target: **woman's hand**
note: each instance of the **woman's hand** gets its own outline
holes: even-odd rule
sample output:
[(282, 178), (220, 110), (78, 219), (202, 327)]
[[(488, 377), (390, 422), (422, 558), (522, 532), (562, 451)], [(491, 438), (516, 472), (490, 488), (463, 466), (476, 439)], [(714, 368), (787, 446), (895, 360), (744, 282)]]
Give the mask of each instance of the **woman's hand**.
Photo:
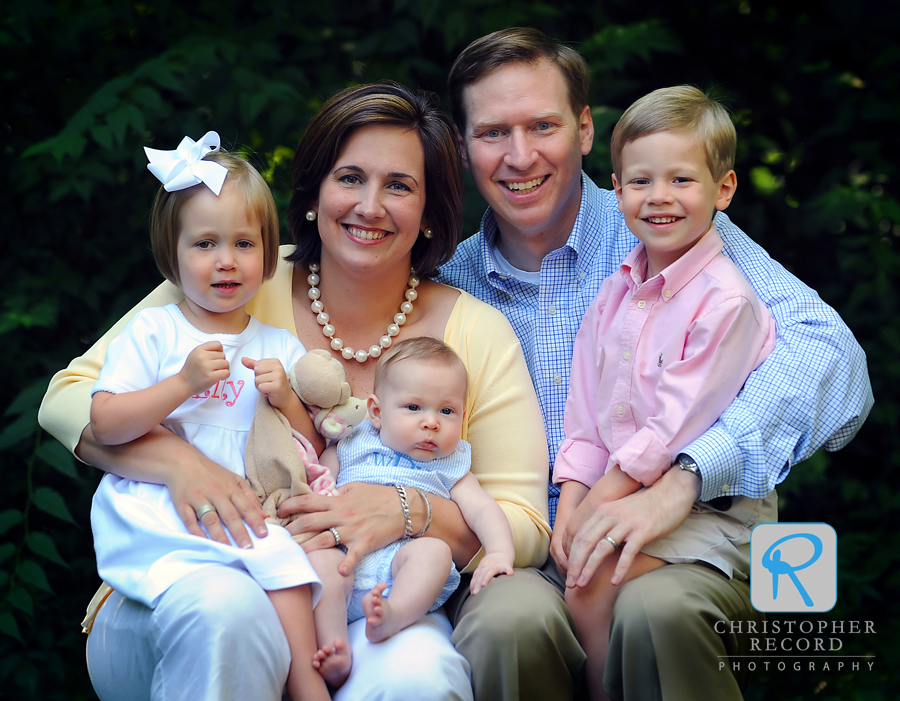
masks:
[(637, 553), (648, 543), (677, 529), (687, 517), (699, 493), (699, 479), (694, 475), (678, 469), (667, 471), (653, 486), (613, 502), (598, 504), (593, 491), (579, 505), (565, 526), (563, 538), (563, 549), (568, 558), (567, 587), (586, 586), (591, 580), (602, 561), (616, 550), (606, 537), (611, 538), (622, 550), (618, 564), (611, 580), (612, 585), (621, 585)]
[(340, 495), (331, 497), (311, 494), (286, 499), (279, 507), (278, 516), (282, 518), (295, 514), (301, 515), (286, 527), (292, 534), (313, 533), (318, 534), (302, 545), (308, 551), (335, 547), (334, 537), (327, 529), (334, 528), (339, 532), (341, 543), (347, 547), (347, 553), (339, 568), (342, 575), (348, 576), (363, 555), (385, 546), (403, 536), (405, 524), (397, 491), (394, 487), (359, 483), (352, 483), (340, 488)]
[(115, 446), (104, 446), (95, 441), (89, 424), (84, 430), (75, 452), (85, 462), (124, 478), (167, 486), (177, 512), (190, 532), (201, 537), (207, 537), (197, 520), (197, 511), (207, 505), (213, 506), (216, 511), (203, 514), (202, 521), (212, 539), (225, 544), (230, 544), (224, 529), (229, 531), (241, 548), (253, 547), (245, 526), (245, 521), (260, 538), (266, 535), (265, 515), (256, 496), (246, 481), (205, 457), (202, 453), (178, 436), (161, 426), (156, 426), (147, 434), (131, 442)]
[[(240, 548), (252, 548), (252, 542), (245, 527), (249, 525), (260, 538), (267, 534), (265, 520), (266, 514), (262, 510), (258, 499), (246, 480), (199, 454), (199, 459), (173, 472), (165, 483), (168, 488), (175, 507), (189, 532), (200, 537), (207, 537), (200, 526), (201, 521), (212, 540), (225, 544), (231, 544), (225, 531), (229, 531)], [(215, 510), (204, 513), (198, 523), (197, 512), (205, 505), (212, 505)]]

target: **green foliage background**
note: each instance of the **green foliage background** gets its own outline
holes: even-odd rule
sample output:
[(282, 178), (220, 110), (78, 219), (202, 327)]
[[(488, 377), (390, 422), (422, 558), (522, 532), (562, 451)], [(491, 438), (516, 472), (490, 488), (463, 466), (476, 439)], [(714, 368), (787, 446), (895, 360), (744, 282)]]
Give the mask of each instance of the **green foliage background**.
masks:
[[(748, 699), (890, 699), (900, 694), (895, 656), (900, 650), (900, 539), (895, 528), (900, 510), (897, 382), (900, 375), (900, 321), (894, 287), (900, 262), (897, 129), (900, 110), (900, 6), (896, 2), (807, 0), (791, 3), (732, 0), (673, 2), (488, 0), (362, 0), (340, 3), (274, 0), (181, 3), (114, 0), (7, 0), (0, 7), (0, 202), (4, 232), (0, 239), (0, 342), (9, 367), (0, 405), (0, 466), (0, 699), (92, 699), (77, 621), (97, 584), (89, 525), (90, 496), (101, 475), (73, 458), (36, 425), (37, 407), (51, 374), (89, 346), (101, 332), (159, 281), (145, 233), (156, 183), (146, 169), (142, 146), (172, 149), (185, 133), (197, 138), (210, 128), (219, 131), (226, 146), (246, 151), (267, 175), (283, 212), (289, 195), (288, 161), (307, 121), (328, 95), (350, 84), (388, 78), (441, 92), (452, 58), (473, 38), (502, 27), (527, 23), (575, 46), (591, 63), (596, 144), (585, 167), (600, 185), (609, 183), (608, 135), (624, 106), (653, 88), (687, 82), (715, 90), (732, 108), (739, 135), (738, 174), (741, 187), (729, 213), (746, 231), (840, 311), (866, 350), (877, 404), (864, 429), (848, 448), (836, 454), (821, 453), (794, 469), (782, 488), (782, 520), (828, 521), (839, 533), (839, 605), (825, 618), (873, 620), (878, 634), (845, 637), (844, 655), (874, 655), (874, 672), (759, 673)], [(466, 232), (476, 231), (483, 205), (469, 186)]]

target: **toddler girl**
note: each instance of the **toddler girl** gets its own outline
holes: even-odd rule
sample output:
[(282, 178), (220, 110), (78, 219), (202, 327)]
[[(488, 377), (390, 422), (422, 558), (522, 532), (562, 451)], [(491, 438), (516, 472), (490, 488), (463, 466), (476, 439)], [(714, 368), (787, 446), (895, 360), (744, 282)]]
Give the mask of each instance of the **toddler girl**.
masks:
[[(183, 302), (140, 311), (110, 346), (92, 396), (91, 430), (100, 444), (115, 445), (135, 440), (161, 424), (201, 450), (205, 457), (242, 477), (244, 448), (259, 391), (314, 445), (323, 446), (303, 405), (290, 386), (284, 369), (306, 352), (300, 341), (286, 331), (265, 325), (246, 313), (245, 305), (277, 267), (278, 227), (274, 203), (267, 185), (253, 167), (236, 156), (219, 151), (219, 136), (209, 131), (198, 144), (186, 137), (175, 152), (147, 150), (150, 171), (163, 182), (151, 213), (151, 237), (154, 255), (161, 272), (184, 292)], [(270, 526), (267, 538), (251, 536), (252, 544), (245, 549), (192, 535), (184, 524), (198, 522), (206, 530), (221, 530), (214, 505), (206, 504), (184, 518), (176, 512), (167, 487), (105, 474), (94, 497), (91, 515), (99, 575), (123, 595), (153, 609), (167, 588), (202, 567), (221, 566), (245, 569), (266, 591), (284, 627), (292, 657), (287, 687), (293, 699), (329, 699), (325, 684), (309, 663), (316, 651), (312, 609), (322, 587), (303, 551), (283, 528)]]
[[(429, 528), (431, 508), (427, 492), (455, 501), (467, 523), (482, 543), (485, 554), (473, 574), (470, 587), (474, 595), (497, 574), (513, 575), (514, 548), (509, 524), (498, 503), (483, 490), (475, 476), (470, 473), (471, 446), (461, 438), (466, 406), (467, 372), (457, 354), (439, 339), (418, 336), (399, 343), (383, 354), (376, 369), (374, 391), (368, 400), (369, 421), (363, 422), (350, 436), (324, 451), (321, 462), (337, 473), (338, 487), (353, 481), (396, 486), (404, 514), (408, 514), (408, 489), (420, 492), (430, 515), (423, 529), (416, 534), (407, 515), (405, 537), (362, 558), (352, 574), (342, 566), (343, 554), (338, 550), (318, 550), (308, 554), (323, 583), (323, 594), (314, 614), (320, 649), (312, 662), (330, 684), (340, 687), (350, 673), (351, 659), (347, 637), (347, 623), (365, 617), (367, 638), (373, 642), (383, 641), (442, 605), (459, 585), (460, 576), (453, 565), (450, 548), (443, 540), (424, 536)], [(330, 529), (339, 547), (340, 537), (335, 528)]]

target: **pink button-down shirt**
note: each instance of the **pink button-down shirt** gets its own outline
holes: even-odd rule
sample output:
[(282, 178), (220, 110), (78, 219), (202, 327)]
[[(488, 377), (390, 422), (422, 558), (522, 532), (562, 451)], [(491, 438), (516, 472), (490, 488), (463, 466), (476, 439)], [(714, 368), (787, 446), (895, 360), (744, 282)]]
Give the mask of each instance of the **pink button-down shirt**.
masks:
[(641, 243), (625, 259), (618, 272), (605, 280), (586, 314), (575, 340), (569, 392), (565, 410), (565, 438), (555, 461), (554, 483), (576, 480), (590, 487), (616, 463), (629, 476), (649, 487), (669, 468), (678, 452), (710, 427), (736, 396), (749, 374), (767, 358), (775, 343), (775, 321), (736, 266), (721, 254), (722, 242), (714, 226), (687, 253), (656, 276), (644, 282), (648, 261)]

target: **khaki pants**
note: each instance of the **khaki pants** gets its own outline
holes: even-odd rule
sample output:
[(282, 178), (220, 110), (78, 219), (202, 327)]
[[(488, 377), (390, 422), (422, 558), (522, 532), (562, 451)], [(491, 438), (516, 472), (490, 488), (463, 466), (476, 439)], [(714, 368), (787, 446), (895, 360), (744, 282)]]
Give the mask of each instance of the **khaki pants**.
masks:
[[(725, 655), (749, 655), (749, 638), (727, 632), (719, 636), (714, 629), (716, 621), (738, 621), (763, 621), (763, 615), (751, 607), (748, 582), (730, 581), (720, 573), (700, 564), (668, 565), (624, 585), (614, 610), (605, 682), (607, 693), (617, 701), (689, 701), (702, 697), (716, 701), (742, 698), (741, 690), (750, 682), (741, 672), (736, 677)], [(471, 664), (475, 701), (580, 699), (585, 656), (575, 638), (573, 622), (562, 597), (564, 582), (551, 559), (542, 569), (530, 568), (516, 571), (514, 577), (499, 577), (475, 597), (468, 595), (468, 577), (444, 607), (455, 626), (452, 641)], [(720, 672), (719, 662), (727, 662)]]

